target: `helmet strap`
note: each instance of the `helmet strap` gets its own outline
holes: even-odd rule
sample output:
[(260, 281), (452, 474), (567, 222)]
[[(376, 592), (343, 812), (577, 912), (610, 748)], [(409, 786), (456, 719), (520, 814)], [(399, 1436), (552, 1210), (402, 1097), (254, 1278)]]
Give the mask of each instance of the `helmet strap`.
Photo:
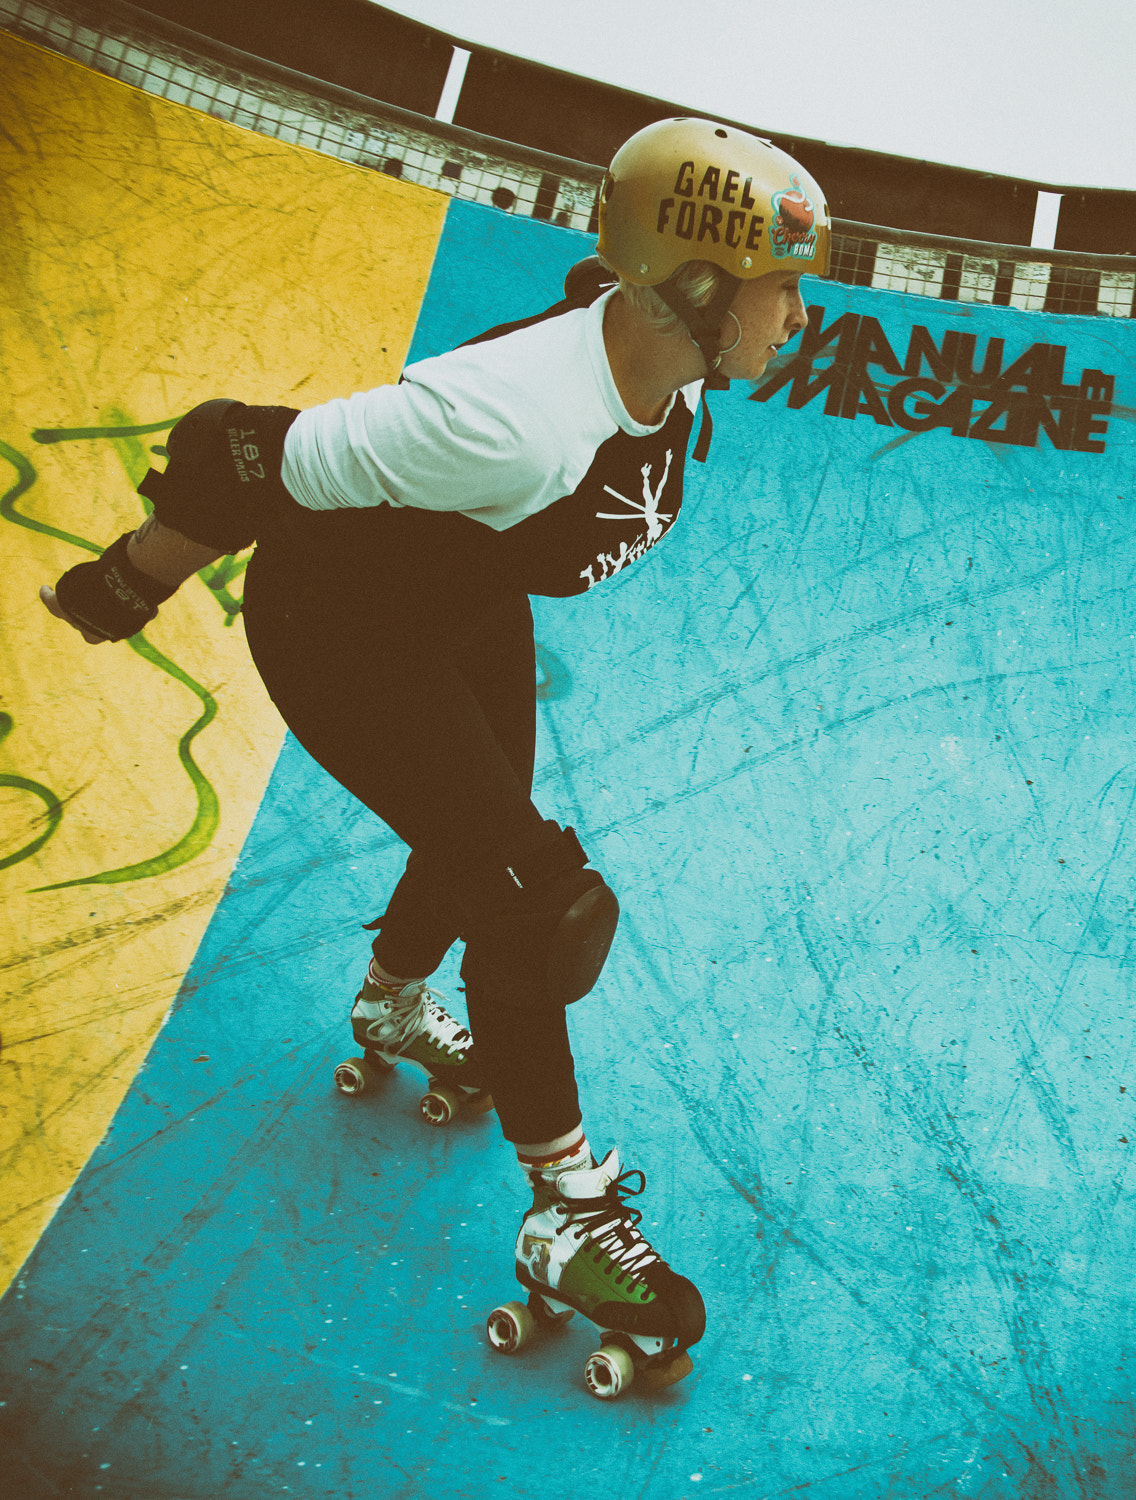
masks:
[[(702, 307), (696, 306), (671, 280), (655, 285), (653, 289), (685, 325), (693, 342), (699, 347), (706, 364), (708, 385), (714, 389), (726, 388), (730, 382), (716, 373), (723, 351), (720, 342), (721, 325), (741, 284), (741, 279), (720, 270), (718, 283), (708, 304)], [(741, 328), (738, 324), (738, 338), (730, 348), (735, 348), (741, 337)]]

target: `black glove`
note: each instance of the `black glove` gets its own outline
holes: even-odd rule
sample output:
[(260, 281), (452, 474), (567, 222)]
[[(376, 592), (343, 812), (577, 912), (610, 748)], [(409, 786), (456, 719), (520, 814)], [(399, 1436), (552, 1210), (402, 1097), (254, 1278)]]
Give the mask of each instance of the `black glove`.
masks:
[(125, 534), (108, 547), (98, 560), (77, 565), (62, 575), (56, 586), (56, 598), (63, 611), (88, 631), (108, 641), (120, 641), (136, 634), (157, 615), (159, 605), (176, 591), (141, 572), (128, 558), (127, 547), (132, 536), (131, 532)]

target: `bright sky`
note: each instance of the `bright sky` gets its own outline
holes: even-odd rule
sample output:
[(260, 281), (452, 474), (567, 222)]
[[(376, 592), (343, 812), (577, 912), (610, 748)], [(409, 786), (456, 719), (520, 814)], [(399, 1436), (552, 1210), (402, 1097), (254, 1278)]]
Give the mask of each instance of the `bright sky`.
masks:
[(1136, 188), (1136, 0), (777, 0), (472, 0), (383, 0), (384, 5), (457, 37), (766, 129), (1036, 180), (1042, 185)]

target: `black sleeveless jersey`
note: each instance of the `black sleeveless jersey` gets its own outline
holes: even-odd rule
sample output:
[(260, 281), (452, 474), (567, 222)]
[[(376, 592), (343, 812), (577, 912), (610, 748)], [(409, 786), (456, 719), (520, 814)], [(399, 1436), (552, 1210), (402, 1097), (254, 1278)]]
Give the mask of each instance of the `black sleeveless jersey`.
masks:
[[(422, 585), (472, 598), (493, 590), (518, 588), (528, 594), (563, 597), (579, 594), (611, 578), (644, 555), (670, 531), (681, 509), (685, 459), (694, 416), (682, 392), (677, 392), (664, 424), (655, 432), (636, 437), (621, 430), (602, 443), (577, 490), (503, 531), (457, 512), (390, 506), (314, 511), (290, 504), (275, 526), (258, 537), (262, 563), (269, 562), (309, 594), (311, 588), (357, 592), (368, 586), (366, 580), (396, 573), (417, 578)], [(496, 327), (467, 342), (480, 343), (590, 304), (590, 298), (561, 302), (528, 319)]]

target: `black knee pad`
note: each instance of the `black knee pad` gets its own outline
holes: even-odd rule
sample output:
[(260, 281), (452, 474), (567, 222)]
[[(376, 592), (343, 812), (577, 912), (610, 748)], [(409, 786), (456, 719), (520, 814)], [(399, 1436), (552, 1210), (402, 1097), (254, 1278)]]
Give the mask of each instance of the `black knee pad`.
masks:
[(547, 977), (549, 999), (554, 1004), (568, 1005), (586, 996), (598, 981), (614, 939), (620, 911), (617, 899), (600, 874), (591, 870), (581, 870), (579, 879), (591, 882), (575, 896), (559, 918), (548, 946)]
[(468, 945), (462, 974), (471, 982), (527, 989), (534, 1002), (565, 1006), (585, 997), (597, 982), (614, 938), (619, 916), (619, 903), (599, 872), (585, 868), (588, 859), (573, 830), (548, 823), (545, 837), (478, 881), (478, 889), (466, 895), (463, 931)]

